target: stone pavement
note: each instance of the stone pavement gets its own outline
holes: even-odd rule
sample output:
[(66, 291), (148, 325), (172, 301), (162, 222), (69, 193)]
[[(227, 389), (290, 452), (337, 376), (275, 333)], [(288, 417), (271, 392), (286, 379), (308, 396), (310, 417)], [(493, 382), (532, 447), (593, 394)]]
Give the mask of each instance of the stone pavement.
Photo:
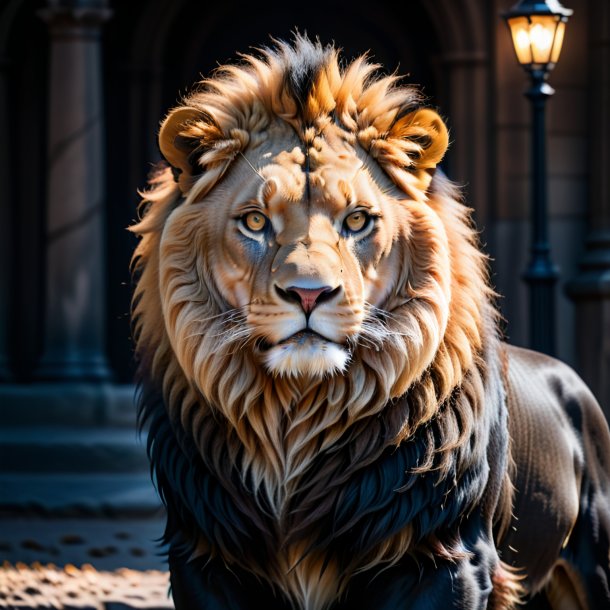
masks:
[(29, 610), (126, 610), (130, 609), (165, 610), (174, 608), (168, 595), (169, 581), (163, 550), (157, 541), (163, 532), (164, 519), (161, 515), (153, 518), (128, 519), (112, 518), (54, 518), (48, 517), (0, 518), (0, 609)]
[(121, 610), (168, 610), (174, 608), (168, 596), (168, 573), (153, 570), (141, 571), (122, 568), (112, 572), (96, 570), (93, 566), (86, 564), (79, 569), (70, 564), (60, 568), (52, 564), (45, 566), (36, 562), (30, 566), (20, 563), (14, 566), (6, 562), (0, 569), (0, 607), (12, 610)]

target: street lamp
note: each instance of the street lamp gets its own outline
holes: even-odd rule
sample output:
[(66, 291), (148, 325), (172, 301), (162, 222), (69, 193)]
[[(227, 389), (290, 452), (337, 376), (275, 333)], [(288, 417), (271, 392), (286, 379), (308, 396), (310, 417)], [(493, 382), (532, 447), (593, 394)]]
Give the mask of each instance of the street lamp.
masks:
[(532, 177), (532, 197), (530, 210), (532, 229), (531, 259), (523, 277), (529, 286), (530, 296), (530, 348), (553, 355), (555, 351), (555, 305), (554, 292), (559, 273), (551, 261), (548, 237), (545, 131), (545, 101), (555, 92), (547, 82), (548, 75), (559, 59), (567, 20), (573, 11), (562, 6), (558, 0), (522, 0), (502, 15), (509, 27), (518, 61), (530, 75), (532, 85), (525, 93), (532, 103), (532, 153), (531, 157)]

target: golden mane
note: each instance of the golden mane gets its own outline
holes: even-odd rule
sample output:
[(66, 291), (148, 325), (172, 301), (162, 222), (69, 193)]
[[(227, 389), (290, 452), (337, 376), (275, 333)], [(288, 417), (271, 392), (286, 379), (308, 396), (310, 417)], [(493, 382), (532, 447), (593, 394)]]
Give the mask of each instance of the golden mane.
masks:
[[(258, 505), (281, 522), (279, 535), (289, 550), (283, 560), (278, 558), (274, 576), (286, 592), (330, 598), (333, 579), (340, 580), (330, 567), (321, 578), (320, 593), (295, 593), (304, 590), (296, 565), (322, 565), (327, 557), (306, 552), (308, 545), (298, 541), (310, 520), (294, 520), (290, 505), (307, 476), (307, 491), (298, 510), (315, 516), (332, 505), (349, 475), (435, 420), (427, 452), (418, 467), (421, 473), (434, 468), (441, 479), (458, 461), (458, 476), (483, 449), (468, 447), (474, 427), (486, 417), (484, 406), (487, 374), (496, 375), (496, 317), (486, 271), (486, 259), (478, 250), (476, 236), (456, 188), (435, 168), (446, 148), (446, 129), (435, 112), (420, 108), (422, 99), (414, 88), (399, 86), (396, 76), (377, 76), (377, 67), (362, 56), (342, 68), (336, 50), (298, 38), (293, 48), (285, 43), (262, 51), (260, 57), (244, 56), (241, 64), (222, 67), (166, 117), (160, 132), (160, 149), (170, 164), (151, 178), (150, 189), (143, 192), (142, 219), (130, 229), (141, 237), (132, 262), (137, 278), (133, 304), (134, 333), (142, 375), (157, 382), (173, 425), (189, 434), (221, 479), (229, 481), (236, 470)], [(313, 143), (331, 123), (340, 127), (346, 138), (366, 151), (413, 205), (409, 242), (402, 245), (411, 268), (398, 270), (397, 289), (388, 302), (403, 303), (400, 316), (386, 318), (378, 345), (356, 346), (346, 373), (315, 380), (272, 376), (256, 363), (247, 339), (239, 331), (243, 318), (228, 319), (197, 235), (197, 215), (172, 228), (173, 241), (162, 238), (176, 208), (204, 199), (229, 172), (239, 156), (256, 166), (256, 147), (273, 121), (289, 124), (305, 143)], [(352, 570), (398, 560), (410, 547), (413, 535), (409, 526), (372, 550)], [(310, 468), (318, 455), (334, 447), (346, 449), (350, 462), (341, 451), (314, 475)]]

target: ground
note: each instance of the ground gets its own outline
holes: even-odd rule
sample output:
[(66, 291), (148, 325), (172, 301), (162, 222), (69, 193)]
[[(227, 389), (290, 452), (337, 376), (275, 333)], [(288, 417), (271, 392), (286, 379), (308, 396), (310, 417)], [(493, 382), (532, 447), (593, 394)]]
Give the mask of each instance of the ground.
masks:
[(0, 519), (0, 559), (4, 562), (0, 569), (0, 608), (26, 610), (30, 608), (64, 610), (126, 610), (130, 609), (165, 610), (173, 608), (169, 594), (169, 577), (162, 549), (156, 541), (163, 532), (163, 518), (131, 519), (12, 518)]

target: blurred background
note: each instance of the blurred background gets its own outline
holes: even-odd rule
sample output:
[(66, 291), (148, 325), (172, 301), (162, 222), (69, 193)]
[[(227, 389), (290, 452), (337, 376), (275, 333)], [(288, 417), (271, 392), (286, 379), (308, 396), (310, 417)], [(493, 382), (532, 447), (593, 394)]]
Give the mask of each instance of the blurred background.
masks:
[[(531, 124), (526, 75), (517, 63), (508, 30), (499, 15), (513, 4), (510, 0), (317, 1), (309, 3), (166, 0), (4, 0), (0, 1), (0, 558), (12, 561), (94, 561), (98, 565), (162, 566), (151, 539), (161, 534), (161, 511), (150, 481), (144, 450), (135, 433), (133, 344), (130, 338), (129, 313), (131, 290), (129, 264), (135, 241), (125, 228), (135, 221), (139, 194), (154, 163), (160, 159), (156, 138), (159, 122), (197, 80), (237, 54), (270, 43), (270, 37), (289, 38), (294, 28), (341, 47), (347, 59), (368, 51), (375, 61), (421, 86), (431, 105), (438, 108), (450, 127), (452, 143), (443, 167), (450, 178), (462, 185), (488, 253), (509, 342), (528, 346), (528, 290), (521, 277), (529, 259), (530, 152)], [(610, 3), (606, 0), (565, 0), (574, 13), (568, 23), (561, 57), (549, 80), (557, 92), (549, 102), (547, 120), (549, 212), (551, 256), (561, 272), (556, 291), (556, 355), (577, 369), (610, 415), (610, 49)]]

